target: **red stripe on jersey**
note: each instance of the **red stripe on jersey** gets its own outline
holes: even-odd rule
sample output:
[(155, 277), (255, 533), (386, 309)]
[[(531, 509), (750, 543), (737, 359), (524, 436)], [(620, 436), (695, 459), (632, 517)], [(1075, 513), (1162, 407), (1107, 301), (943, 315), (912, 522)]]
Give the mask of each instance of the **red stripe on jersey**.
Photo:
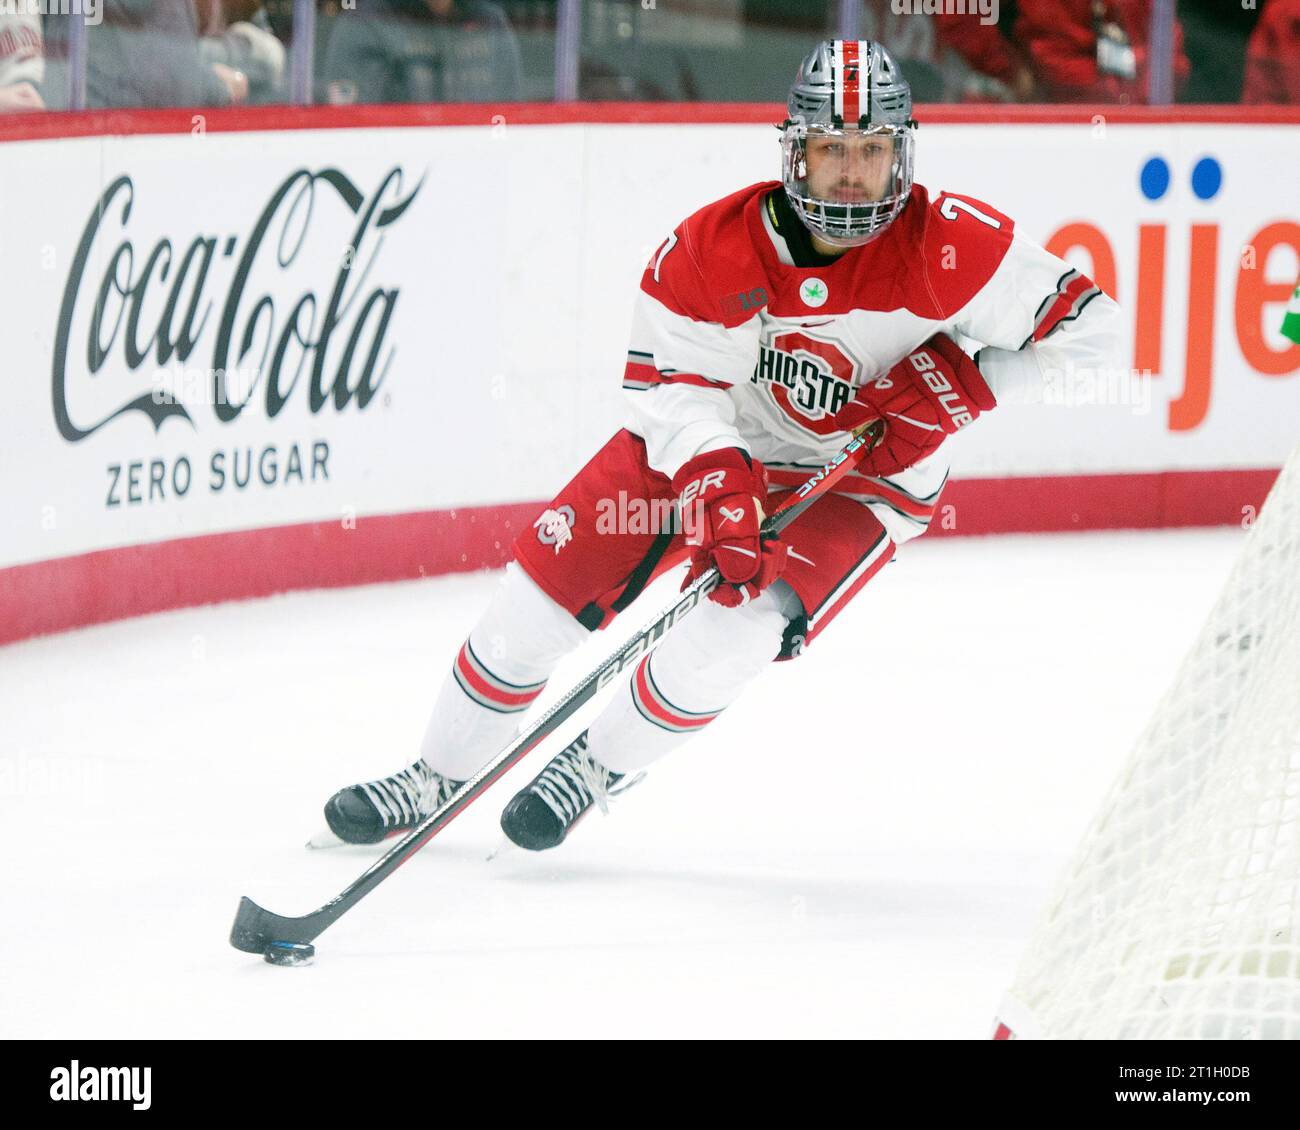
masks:
[(687, 384), (693, 386), (720, 389), (726, 389), (730, 387), (726, 382), (711, 379), (699, 374), (679, 373), (674, 373), (670, 375), (661, 375), (664, 384)]
[(767, 467), (769, 482), (772, 489), (792, 487), (798, 486), (807, 481), (808, 477), (813, 472), (810, 468), (808, 472), (790, 471)]
[(698, 374), (684, 373), (665, 374), (652, 365), (639, 362), (628, 361), (625, 368), (624, 381), (645, 384), (684, 384), (699, 387), (725, 389), (729, 387), (725, 382), (717, 381)]
[(717, 714), (699, 715), (688, 715), (676, 713), (668, 705), (651, 687), (648, 680), (647, 669), (650, 656), (646, 656), (637, 667), (634, 674), (635, 691), (639, 703), (649, 714), (671, 726), (694, 728), (703, 727), (716, 718)]
[(1058, 294), (1040, 317), (1031, 338), (1032, 342), (1040, 342), (1045, 338), (1066, 318), (1077, 312), (1076, 305), (1089, 291), (1097, 289), (1092, 280), (1081, 274), (1077, 274)]
[(859, 51), (859, 41), (844, 41), (843, 46), (844, 119), (846, 124), (856, 125), (861, 115), (860, 106)]
[(467, 653), (468, 644), (465, 644), (457, 655), (455, 663), (457, 670), (469, 685), (478, 693), (489, 700), (505, 707), (515, 707), (527, 705), (537, 698), (542, 688), (521, 693), (505, 692), (487, 681), (476, 671), (470, 658)]
[(650, 364), (628, 360), (625, 369), (624, 380), (642, 383), (661, 383), (662, 379), (656, 367)]
[(843, 484), (842, 493), (871, 498), (879, 498), (899, 510), (922, 521), (929, 521), (934, 512), (935, 504), (919, 501), (900, 489), (879, 481), (851, 473)]

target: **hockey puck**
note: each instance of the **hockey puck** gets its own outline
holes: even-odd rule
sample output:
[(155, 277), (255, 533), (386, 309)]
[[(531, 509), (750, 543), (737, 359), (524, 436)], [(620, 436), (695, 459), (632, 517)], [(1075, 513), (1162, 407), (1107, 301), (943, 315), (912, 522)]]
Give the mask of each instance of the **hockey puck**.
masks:
[(276, 941), (267, 945), (264, 951), (264, 960), (268, 963), (281, 966), (303, 966), (311, 963), (315, 953), (314, 946), (310, 943), (300, 943)]

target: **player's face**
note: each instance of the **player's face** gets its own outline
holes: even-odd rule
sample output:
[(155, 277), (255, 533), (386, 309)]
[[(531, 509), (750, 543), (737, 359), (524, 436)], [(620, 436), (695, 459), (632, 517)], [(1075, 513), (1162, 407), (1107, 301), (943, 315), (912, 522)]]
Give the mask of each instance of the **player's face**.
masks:
[(827, 134), (810, 133), (806, 140), (806, 155), (808, 194), (816, 199), (847, 203), (881, 200), (891, 189), (895, 140), (887, 134), (846, 132)]

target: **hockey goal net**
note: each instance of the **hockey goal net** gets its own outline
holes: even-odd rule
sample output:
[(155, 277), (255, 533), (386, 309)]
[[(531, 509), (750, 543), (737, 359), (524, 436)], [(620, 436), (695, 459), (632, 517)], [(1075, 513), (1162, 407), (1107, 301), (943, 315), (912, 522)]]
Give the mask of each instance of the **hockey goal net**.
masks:
[(999, 1015), (996, 1038), (1300, 1038), (1300, 454), (1298, 447), (1270, 492), (1204, 628), (1093, 821), (1038, 925)]

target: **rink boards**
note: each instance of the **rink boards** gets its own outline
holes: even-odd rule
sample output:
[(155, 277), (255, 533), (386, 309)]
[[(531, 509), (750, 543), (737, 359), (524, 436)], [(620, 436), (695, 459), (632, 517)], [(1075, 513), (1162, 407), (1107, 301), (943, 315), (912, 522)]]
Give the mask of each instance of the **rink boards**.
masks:
[[(645, 263), (677, 221), (706, 202), (777, 172), (775, 107), (498, 107), (114, 113), (41, 117), (0, 124), (0, 251), (14, 285), (5, 304), (4, 532), (0, 542), (0, 642), (123, 615), (288, 589), (409, 577), (499, 564), (545, 500), (624, 418), (619, 390), (634, 290)], [(1212, 524), (1249, 520), (1300, 430), (1300, 349), (1280, 336), (1283, 311), (1300, 271), (1300, 112), (1189, 111), (1169, 120), (1145, 111), (1017, 111), (990, 122), (969, 111), (919, 111), (917, 180), (986, 200), (1097, 280), (1125, 310), (1126, 370), (1049, 386), (1046, 404), (1000, 408), (954, 444), (955, 472), (939, 521), (944, 533)]]

